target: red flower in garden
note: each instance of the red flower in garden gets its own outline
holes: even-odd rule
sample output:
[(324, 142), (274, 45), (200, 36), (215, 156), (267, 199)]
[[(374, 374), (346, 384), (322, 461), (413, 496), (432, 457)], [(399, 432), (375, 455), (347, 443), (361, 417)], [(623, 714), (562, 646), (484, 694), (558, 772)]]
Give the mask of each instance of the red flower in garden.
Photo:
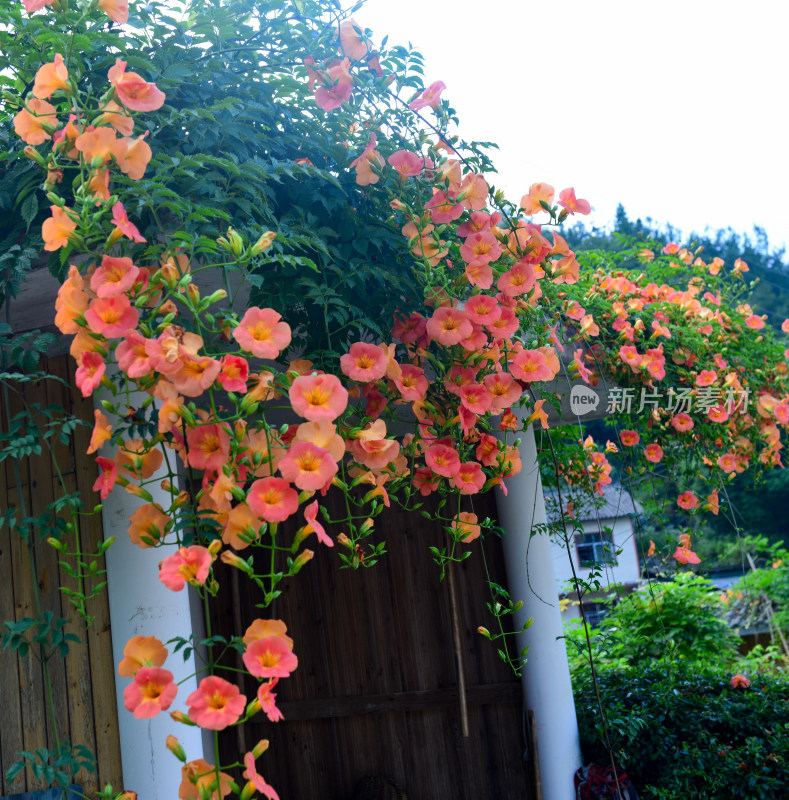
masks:
[(73, 232), (76, 231), (77, 223), (67, 214), (71, 210), (65, 207), (52, 206), (50, 210), (52, 215), (51, 219), (46, 219), (42, 226), (42, 237), (44, 241), (44, 249), (48, 251), (53, 251), (65, 246), (72, 237)]
[(571, 214), (579, 213), (585, 215), (591, 213), (591, 207), (588, 201), (576, 198), (575, 192), (574, 188), (568, 188), (560, 192), (558, 204)]
[(451, 479), (452, 485), (459, 489), (461, 494), (475, 494), (481, 491), (486, 479), (485, 475), (479, 464), (472, 462), (466, 462), (459, 465), (457, 471), (453, 474)]
[(243, 661), (247, 669), (253, 676), (265, 678), (280, 678), (287, 677), (298, 667), (298, 659), (288, 646), (287, 642), (282, 636), (275, 635), (253, 640), (248, 644), (243, 656)]
[(293, 410), (302, 417), (312, 421), (319, 421), (324, 420), (333, 421), (345, 411), (348, 401), (348, 393), (336, 376), (327, 374), (303, 375), (296, 378), (290, 388), (288, 393)]
[(441, 95), (446, 86), (443, 81), (435, 81), (428, 87), (415, 99), (409, 103), (409, 108), (414, 112), (426, 107), (433, 107), (438, 105), (440, 101)]
[(288, 481), (281, 478), (267, 477), (255, 481), (248, 490), (247, 501), (250, 508), (261, 518), (269, 522), (279, 522), (283, 521), (296, 512), (299, 504), (297, 492), (293, 489)]
[(105, 457), (97, 456), (96, 462), (101, 471), (92, 488), (95, 491), (100, 493), (101, 500), (104, 501), (113, 489), (117, 480), (117, 468), (114, 460)]
[(175, 698), (177, 691), (177, 687), (173, 680), (173, 675), (170, 671), (157, 667), (143, 666), (136, 671), (133, 682), (124, 690), (124, 704), (127, 710), (132, 711), (136, 718), (144, 719), (156, 716), (160, 711), (167, 710)]
[(244, 712), (246, 704), (246, 697), (241, 694), (237, 686), (218, 676), (210, 676), (203, 679), (196, 690), (187, 697), (187, 703), (190, 719), (202, 728), (210, 730), (223, 730), (237, 721)]
[(127, 63), (118, 58), (114, 66), (109, 69), (108, 76), (111, 84), (115, 89), (117, 97), (126, 108), (135, 111), (151, 111), (159, 109), (164, 104), (165, 96), (153, 83), (149, 83), (135, 73), (125, 71)]
[(123, 650), (124, 656), (118, 666), (118, 674), (123, 677), (134, 677), (139, 669), (143, 667), (162, 667), (169, 653), (160, 640), (152, 636), (146, 637), (138, 635), (129, 640)]
[(258, 687), (257, 697), (262, 709), (268, 718), (270, 722), (277, 722), (283, 720), (284, 716), (280, 709), (276, 705), (276, 695), (272, 690), (277, 684), (279, 678), (274, 678), (262, 684)]
[(730, 680), (731, 686), (736, 689), (739, 688), (743, 689), (748, 688), (751, 684), (751, 680), (742, 674), (735, 674)]
[(78, 367), (75, 374), (75, 381), (84, 398), (90, 396), (100, 383), (104, 375), (106, 369), (106, 365), (103, 358), (97, 353), (93, 352), (86, 352), (81, 354)]
[(337, 464), (329, 452), (311, 442), (300, 441), (292, 444), (287, 453), (279, 462), (278, 467), (282, 477), (291, 482), (298, 488), (304, 490), (318, 490), (329, 484), (336, 474), (338, 468)]
[(253, 752), (249, 752), (245, 754), (243, 761), (246, 768), (243, 773), (243, 777), (251, 783), (257, 791), (262, 793), (268, 800), (279, 800), (279, 796), (273, 787), (269, 785), (257, 771), (255, 765), (255, 758)]
[(220, 470), (227, 461), (230, 447), (230, 436), (223, 426), (216, 424), (206, 424), (190, 429), (187, 433), (187, 445), (188, 463), (196, 469), (209, 470)]
[(689, 510), (697, 507), (699, 503), (698, 499), (693, 492), (689, 491), (680, 494), (677, 500), (678, 505), (685, 510)]
[(246, 311), (238, 326), (233, 331), (233, 336), (241, 347), (246, 351), (259, 358), (268, 359), (277, 358), (280, 354), (291, 342), (291, 330), (288, 324), (282, 321), (281, 315), (272, 309), (253, 307)]
[(159, 566), (159, 578), (171, 591), (181, 591), (187, 583), (195, 586), (204, 584), (208, 577), (213, 557), (207, 548), (197, 545), (193, 545), (189, 547), (182, 547), (174, 554), (164, 559)]
[(453, 477), (457, 472), (460, 467), (460, 461), (458, 453), (452, 446), (444, 443), (437, 443), (430, 446), (425, 454), (425, 460), (427, 465), (436, 475), (440, 475), (444, 477)]
[(671, 421), (672, 426), (679, 432), (688, 432), (694, 428), (694, 424), (692, 419), (687, 413), (681, 412), (673, 417)]
[(680, 546), (678, 546), (673, 554), (673, 558), (680, 564), (696, 564), (700, 563), (700, 559), (697, 554), (688, 548)]
[(112, 206), (112, 222), (116, 227), (115, 236), (124, 235), (133, 242), (139, 243), (143, 243), (147, 240), (141, 234), (137, 227), (129, 220), (128, 215), (122, 203), (119, 201)]
[(351, 345), (348, 353), (341, 356), (340, 361), (341, 369), (344, 374), (353, 380), (365, 383), (383, 378), (387, 371), (388, 361), (386, 353), (380, 347), (368, 343), (358, 342)]

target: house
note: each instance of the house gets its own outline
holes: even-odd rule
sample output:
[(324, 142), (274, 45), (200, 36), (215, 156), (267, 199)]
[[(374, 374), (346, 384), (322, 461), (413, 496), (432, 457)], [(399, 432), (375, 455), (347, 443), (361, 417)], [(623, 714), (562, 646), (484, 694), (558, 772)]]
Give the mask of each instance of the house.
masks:
[[(572, 502), (571, 517), (565, 513), (566, 537), (554, 533), (551, 537), (551, 549), (557, 594), (570, 601), (564, 609), (562, 615), (565, 622), (581, 617), (578, 596), (573, 586), (574, 573), (580, 581), (599, 579), (601, 590), (587, 593), (583, 601), (585, 616), (593, 625), (605, 612), (605, 606), (600, 602), (610, 586), (617, 584), (625, 590), (634, 590), (641, 577), (641, 561), (634, 519), (645, 510), (622, 485), (613, 484), (603, 488), (603, 494), (596, 504), (580, 504), (578, 497), (565, 487), (562, 492), (562, 503), (565, 508)], [(552, 524), (561, 524), (558, 490), (545, 491), (547, 520)]]

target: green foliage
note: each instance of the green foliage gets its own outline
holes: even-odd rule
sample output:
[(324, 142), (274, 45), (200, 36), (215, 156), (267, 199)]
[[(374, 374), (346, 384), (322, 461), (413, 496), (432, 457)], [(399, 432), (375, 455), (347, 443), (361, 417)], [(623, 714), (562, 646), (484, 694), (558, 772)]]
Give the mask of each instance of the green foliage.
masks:
[(88, 748), (82, 745), (71, 746), (68, 741), (53, 749), (40, 748), (34, 751), (20, 751), (19, 758), (6, 772), (6, 779), (9, 784), (28, 766), (35, 780), (45, 785), (56, 785), (65, 789), (72, 783), (74, 775), (82, 769), (96, 773), (96, 758)]
[[(670, 670), (664, 665), (641, 666), (636, 670), (602, 669), (597, 678), (615, 757), (630, 777), (644, 800), (682, 800), (702, 796), (711, 800), (782, 798), (789, 795), (789, 685), (785, 679), (757, 675), (749, 689), (732, 689), (729, 675), (710, 667), (682, 665)], [(608, 763), (608, 756), (601, 742), (601, 722), (591, 679), (576, 685), (576, 703), (584, 762)]]
[[(634, 667), (651, 663), (698, 662), (732, 663), (735, 658), (738, 639), (722, 617), (722, 605), (711, 583), (707, 579), (684, 571), (665, 583), (654, 582), (645, 588), (621, 597), (612, 594), (607, 601), (612, 609), (591, 635), (596, 664)], [(569, 653), (575, 674), (588, 666), (587, 655), (577, 631), (571, 630), (568, 634)]]
[(45, 660), (56, 653), (62, 658), (67, 657), (70, 647), (69, 642), (79, 643), (80, 639), (76, 635), (64, 632), (69, 622), (66, 618), (56, 618), (52, 611), (44, 611), (41, 619), (26, 618), (13, 622), (7, 620), (4, 624), (7, 630), (2, 637), (3, 648), (18, 652), (20, 658), (24, 658), (30, 650), (31, 641), (41, 646), (41, 658)]
[(732, 592), (735, 597), (741, 594), (754, 599), (765, 598), (772, 604), (774, 624), (783, 631), (789, 631), (789, 552), (780, 541), (770, 544), (766, 537), (744, 539), (744, 547), (755, 555), (763, 565), (745, 574), (732, 588)]
[[(0, 279), (0, 302), (6, 292), (13, 296), (41, 245), (40, 223), (48, 214), (48, 204), (39, 193), (40, 171), (22, 153), (24, 143), (12, 133), (11, 121), (39, 66), (58, 54), (80, 53), (78, 82), (97, 97), (105, 91), (107, 71), (119, 56), (167, 93), (166, 105), (149, 125), (153, 157), (145, 177), (134, 184), (139, 203), (128, 210), (150, 243), (140, 250), (140, 262), (154, 263), (163, 253), (156, 234), (178, 230), (182, 248), (200, 261), (217, 249), (214, 241), (231, 223), (243, 238), (253, 241), (269, 229), (279, 235), (248, 277), (253, 302), (276, 307), (298, 333), (300, 355), (330, 367), (340, 344), (366, 337), (387, 338), (395, 309), (419, 307), (407, 243), (396, 228), (383, 222), (392, 214), (385, 193), (360, 188), (348, 165), (365, 147), (372, 130), (387, 130), (382, 156), (426, 139), (426, 133), (388, 87), (387, 78), (370, 71), (356, 79), (359, 89), (349, 103), (358, 123), (349, 130), (346, 115), (325, 113), (316, 107), (306, 80), (305, 58), (333, 58), (337, 25), (347, 14), (336, 0), (191, 0), (182, 7), (159, 3), (132, 7), (128, 27), (108, 26), (102, 15), (64, 14), (62, 27), (45, 15), (26, 16), (14, 5), (0, 9), (0, 74), (7, 89), (0, 112), (0, 211)], [(382, 71), (400, 73), (400, 87), (422, 88), (421, 56), (409, 48), (392, 47), (379, 53)], [(469, 164), (490, 169), (482, 144), (467, 145)], [(67, 166), (59, 191), (71, 206), (69, 187), (76, 178), (76, 167)], [(49, 258), (50, 269), (62, 278), (69, 248)]]

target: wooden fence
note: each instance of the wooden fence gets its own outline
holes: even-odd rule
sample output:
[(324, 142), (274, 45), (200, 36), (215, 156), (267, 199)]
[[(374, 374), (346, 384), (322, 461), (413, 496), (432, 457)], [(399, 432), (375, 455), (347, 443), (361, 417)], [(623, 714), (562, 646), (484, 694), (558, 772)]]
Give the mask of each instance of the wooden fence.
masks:
[[(4, 775), (22, 750), (54, 749), (56, 737), (87, 748), (96, 754), (98, 773), (80, 772), (76, 781), (92, 792), (110, 782), (119, 789), (122, 783), (113, 664), (106, 592), (89, 602), (89, 612), (96, 620), (87, 631), (83, 621), (59, 590), (59, 585), (76, 589), (75, 581), (58, 565), (59, 553), (41, 540), (29, 549), (20, 535), (5, 526), (0, 527), (0, 621), (36, 617), (35, 589), (37, 585), (41, 610), (69, 620), (66, 630), (79, 636), (81, 644), (73, 644), (66, 659), (55, 656), (49, 660), (55, 727), (48, 714), (41, 663), (31, 655), (20, 659), (10, 650), (0, 651), (0, 795), (42, 788), (28, 770), (7, 786)], [(50, 381), (8, 385), (10, 400), (7, 409), (0, 391), (0, 430), (8, 431), (8, 420), (25, 406), (57, 404), (90, 423), (78, 429), (72, 447), (62, 444), (55, 435), (44, 444), (42, 456), (0, 462), (0, 509), (25, 507), (29, 516), (38, 517), (61, 491), (61, 479), (67, 492), (79, 492), (87, 511), (99, 501), (92, 488), (97, 473), (93, 458), (85, 455), (93, 422), (92, 399), (83, 400), (77, 388)], [(85, 552), (93, 551), (102, 540), (101, 515), (83, 515), (72, 537), (78, 537)], [(46, 369), (68, 381), (73, 369), (67, 357), (51, 358)]]
[[(454, 568), (454, 588), (446, 579), (441, 583), (427, 547), (444, 543), (442, 529), (419, 515), (390, 508), (375, 521), (381, 537), (386, 539), (388, 554), (374, 567), (360, 570), (340, 569), (336, 553), (315, 542), (316, 556), (286, 588), (274, 607), (264, 612), (255, 608), (254, 585), (229, 571), (222, 579), (235, 585), (224, 606), (218, 608), (213, 626), (221, 632), (242, 631), (255, 616), (284, 618), (294, 641), (300, 667), (275, 690), (286, 721), (271, 725), (261, 714), (257, 723), (222, 735), (223, 754), (233, 761), (260, 738), (270, 738), (271, 747), (258, 764), (283, 799), (351, 800), (357, 783), (367, 776), (393, 779), (409, 800), (527, 800), (538, 797), (533, 787), (534, 777), (525, 761), (524, 723), (521, 683), (500, 659), (493, 644), (476, 632), (479, 625), (493, 626), (484, 602), (491, 600), (486, 579), (486, 565), (492, 580), (505, 585), (500, 542), (494, 535), (472, 545), (473, 556)], [(492, 497), (474, 498), (478, 517), (496, 516)], [(454, 621), (458, 623), (465, 687), (461, 689), (455, 654)], [(469, 736), (463, 736), (461, 693), (466, 697)], [(247, 696), (254, 696), (255, 684), (248, 683)]]

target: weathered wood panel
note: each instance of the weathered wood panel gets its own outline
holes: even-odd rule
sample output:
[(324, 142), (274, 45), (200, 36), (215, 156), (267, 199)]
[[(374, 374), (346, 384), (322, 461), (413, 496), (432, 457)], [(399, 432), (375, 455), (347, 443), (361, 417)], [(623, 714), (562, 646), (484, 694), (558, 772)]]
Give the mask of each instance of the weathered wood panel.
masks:
[[(480, 551), (456, 568), (463, 661), (466, 674), (470, 736), (462, 736), (448, 581), (442, 582), (426, 548), (443, 543), (443, 531), (422, 517), (392, 508), (375, 521), (389, 552), (375, 567), (357, 571), (340, 569), (336, 553), (313, 542), (317, 557), (284, 590), (275, 607), (263, 613), (254, 607), (257, 600), (246, 581), (240, 581), (238, 602), (222, 600), (211, 625), (225, 633), (240, 632), (255, 616), (284, 618), (294, 641), (300, 667), (277, 687), (278, 701), (287, 719), (273, 726), (261, 714), (256, 723), (247, 725), (246, 743), (269, 737), (272, 745), (258, 766), (283, 799), (309, 797), (319, 800), (347, 800), (359, 780), (372, 774), (393, 779), (411, 800), (473, 799), (478, 800), (522, 800), (533, 796), (524, 760), (521, 682), (499, 658), (494, 647), (476, 632), (478, 625), (491, 625), (484, 603), (490, 599)], [(488, 536), (483, 546), (491, 579), (503, 584), (504, 571), (498, 539)], [(244, 752), (234, 730), (220, 736), (223, 759), (236, 761)], [(475, 500), (478, 516), (495, 516), (491, 498)], [(255, 682), (246, 684), (247, 697), (254, 696)], [(242, 627), (237, 626), (240, 608)]]
[[(59, 565), (59, 554), (44, 541), (36, 541), (31, 553), (19, 535), (5, 527), (0, 532), (0, 557), (6, 571), (0, 582), (0, 621), (36, 616), (31, 564), (33, 558), (41, 610), (69, 620), (67, 630), (80, 636), (82, 643), (73, 644), (66, 660), (54, 655), (48, 663), (53, 690), (54, 727), (47, 707), (41, 666), (34, 658), (19, 659), (6, 649), (0, 656), (0, 794), (28, 791), (42, 787), (27, 772), (6, 786), (4, 774), (21, 749), (54, 748), (57, 738), (85, 746), (98, 755), (98, 775), (82, 771), (75, 779), (91, 793), (108, 782), (119, 788), (122, 784), (108, 606), (105, 593), (91, 603), (90, 611), (97, 619), (86, 634), (84, 622), (59, 590), (60, 584), (77, 590), (77, 583)], [(92, 509), (98, 499), (91, 488), (97, 472), (92, 457), (85, 455), (91, 428), (81, 428), (74, 445), (68, 446), (53, 438), (43, 443), (43, 454), (13, 462), (9, 458), (0, 464), (0, 494), (4, 506), (16, 507), (23, 498), (27, 513), (36, 516), (46, 513), (47, 507), (63, 490), (79, 492), (85, 508)], [(91, 399), (83, 400), (71, 381), (70, 388), (51, 380), (13, 386), (8, 410), (12, 416), (26, 405), (55, 403), (93, 423)], [(102, 538), (99, 516), (81, 516), (78, 529), (69, 534), (71, 543), (80, 542), (84, 551), (93, 551)], [(69, 381), (72, 370), (66, 356), (50, 359), (49, 370)], [(7, 430), (8, 413), (0, 393), (0, 430)]]

